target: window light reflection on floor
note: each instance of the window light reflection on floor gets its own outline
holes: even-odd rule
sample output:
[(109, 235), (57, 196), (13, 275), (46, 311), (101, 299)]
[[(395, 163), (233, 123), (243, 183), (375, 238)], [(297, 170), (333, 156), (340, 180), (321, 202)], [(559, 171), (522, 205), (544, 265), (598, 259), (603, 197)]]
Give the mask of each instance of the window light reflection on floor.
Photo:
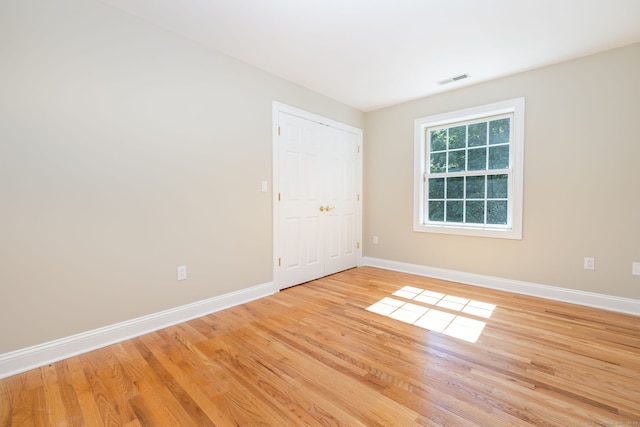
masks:
[(495, 305), (409, 286), (406, 286), (392, 294), (394, 296), (414, 301), (415, 303), (389, 297), (383, 298), (365, 310), (436, 332), (474, 343), (478, 340), (485, 326), (486, 322), (440, 310), (433, 307), (440, 307), (448, 310), (488, 319), (495, 309)]

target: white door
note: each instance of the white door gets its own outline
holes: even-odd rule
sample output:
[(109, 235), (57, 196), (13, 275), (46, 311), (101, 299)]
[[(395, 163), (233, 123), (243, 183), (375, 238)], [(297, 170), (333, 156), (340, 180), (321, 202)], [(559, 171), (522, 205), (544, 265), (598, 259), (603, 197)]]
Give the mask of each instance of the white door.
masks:
[(275, 118), (277, 127), (274, 143), (275, 170), (274, 179), (275, 200), (274, 215), (274, 248), (276, 261), (274, 278), (277, 289), (282, 289), (357, 266), (360, 259), (360, 156), (361, 132), (341, 124), (336, 125), (304, 112), (286, 112), (279, 109)]

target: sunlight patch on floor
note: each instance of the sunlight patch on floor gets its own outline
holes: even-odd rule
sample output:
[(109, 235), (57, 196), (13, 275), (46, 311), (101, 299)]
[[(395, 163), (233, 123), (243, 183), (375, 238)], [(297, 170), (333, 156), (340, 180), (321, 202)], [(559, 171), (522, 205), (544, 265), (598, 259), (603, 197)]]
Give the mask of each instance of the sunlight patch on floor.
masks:
[(408, 302), (389, 297), (383, 298), (365, 310), (436, 332), (474, 343), (478, 340), (487, 322), (435, 309), (439, 307), (477, 317), (489, 319), (496, 307), (495, 305), (483, 302), (436, 292), (410, 286), (406, 286), (391, 295), (414, 301)]

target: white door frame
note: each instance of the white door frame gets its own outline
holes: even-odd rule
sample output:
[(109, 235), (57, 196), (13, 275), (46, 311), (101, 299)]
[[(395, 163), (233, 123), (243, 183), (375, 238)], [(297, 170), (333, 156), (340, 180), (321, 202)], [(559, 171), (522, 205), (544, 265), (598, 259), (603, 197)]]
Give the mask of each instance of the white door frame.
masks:
[(319, 115), (294, 107), (273, 100), (272, 105), (272, 168), (273, 172), (272, 181), (272, 213), (273, 227), (272, 231), (273, 249), (273, 282), (274, 292), (280, 292), (279, 279), (279, 224), (279, 206), (278, 199), (280, 190), (279, 185), (279, 160), (277, 140), (279, 135), (279, 115), (281, 112), (326, 125), (337, 129), (357, 135), (359, 140), (358, 144), (360, 155), (357, 160), (356, 185), (358, 201), (356, 209), (356, 219), (358, 223), (356, 227), (357, 249), (357, 266), (362, 265), (362, 208), (363, 204), (362, 181), (363, 130)]

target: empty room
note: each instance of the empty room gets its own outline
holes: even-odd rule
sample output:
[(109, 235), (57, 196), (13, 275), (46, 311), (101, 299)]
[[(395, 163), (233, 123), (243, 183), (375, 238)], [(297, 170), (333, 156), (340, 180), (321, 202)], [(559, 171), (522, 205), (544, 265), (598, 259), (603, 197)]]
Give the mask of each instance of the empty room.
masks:
[(640, 1), (636, 0), (296, 0), (1, 0), (0, 5), (0, 426), (640, 426)]

